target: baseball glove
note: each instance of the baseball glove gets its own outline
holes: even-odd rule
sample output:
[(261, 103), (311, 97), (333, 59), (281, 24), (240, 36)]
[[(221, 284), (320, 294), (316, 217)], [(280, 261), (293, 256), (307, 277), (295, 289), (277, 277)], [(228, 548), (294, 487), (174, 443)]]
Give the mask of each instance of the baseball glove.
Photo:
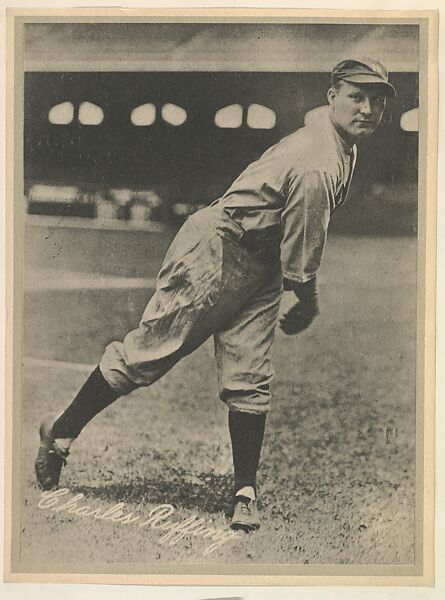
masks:
[(305, 308), (300, 301), (294, 305), (283, 315), (279, 321), (279, 326), (286, 335), (294, 335), (299, 333), (308, 328), (318, 313), (318, 309), (316, 308), (310, 312), (305, 312)]

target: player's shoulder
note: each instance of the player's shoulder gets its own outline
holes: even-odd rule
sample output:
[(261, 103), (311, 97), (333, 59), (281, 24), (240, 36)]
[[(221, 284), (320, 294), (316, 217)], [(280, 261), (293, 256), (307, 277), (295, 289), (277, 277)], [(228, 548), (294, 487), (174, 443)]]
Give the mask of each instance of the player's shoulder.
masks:
[(308, 171), (314, 170), (319, 171), (337, 172), (339, 167), (338, 154), (338, 149), (333, 137), (332, 126), (329, 119), (327, 106), (323, 106), (312, 110), (306, 114), (304, 125), (298, 129), (281, 139), (276, 146), (276, 151), (285, 158), (300, 169)]
[(267, 149), (262, 156), (265, 158), (273, 158), (278, 159), (285, 164), (289, 163), (302, 162), (310, 149), (315, 142), (312, 138), (311, 133), (307, 131), (305, 126), (303, 126), (290, 133), (283, 137), (272, 146)]

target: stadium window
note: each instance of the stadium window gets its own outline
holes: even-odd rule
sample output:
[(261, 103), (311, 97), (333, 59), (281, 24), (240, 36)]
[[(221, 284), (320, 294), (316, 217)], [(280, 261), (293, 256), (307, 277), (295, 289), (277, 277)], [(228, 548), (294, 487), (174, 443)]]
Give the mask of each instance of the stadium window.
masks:
[(72, 122), (74, 115), (74, 107), (72, 103), (67, 101), (56, 105), (52, 107), (49, 111), (48, 115), (48, 119), (51, 124), (60, 125), (66, 125)]
[(81, 124), (86, 125), (90, 125), (95, 126), (101, 124), (104, 118), (104, 114), (102, 108), (90, 102), (81, 102), (79, 109), (79, 120)]
[(215, 115), (215, 125), (220, 128), (228, 128), (233, 129), (241, 127), (242, 123), (243, 113), (243, 107), (239, 104), (231, 104), (233, 105), (226, 106), (218, 110)]
[(187, 119), (187, 115), (186, 111), (182, 108), (176, 105), (171, 103), (166, 103), (162, 108), (161, 114), (164, 121), (174, 126), (179, 126), (183, 124)]
[(250, 128), (257, 129), (271, 129), (275, 127), (276, 121), (276, 116), (275, 112), (271, 109), (265, 106), (257, 104), (252, 104), (248, 107), (247, 118), (247, 124)]
[(134, 108), (131, 114), (131, 122), (136, 126), (150, 126), (155, 122), (156, 118), (156, 108), (154, 104), (150, 103), (147, 103)]
[(400, 126), (403, 131), (412, 132), (418, 132), (418, 108), (406, 112), (401, 115)]

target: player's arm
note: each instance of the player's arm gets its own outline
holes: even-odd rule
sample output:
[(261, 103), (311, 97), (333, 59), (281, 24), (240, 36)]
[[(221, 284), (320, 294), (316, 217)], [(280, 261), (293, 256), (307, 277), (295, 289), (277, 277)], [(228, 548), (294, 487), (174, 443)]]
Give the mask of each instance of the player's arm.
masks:
[(328, 224), (330, 217), (330, 204), (331, 184), (329, 178), (324, 172), (310, 171), (292, 178), (289, 188), (288, 199), (282, 217), (283, 230), (284, 234), (281, 251), (284, 277), (284, 289), (295, 293), (297, 301), (284, 315), (280, 320), (279, 325), (284, 332), (289, 335), (299, 333), (310, 325), (319, 311), (317, 295), (316, 274), (320, 264), (326, 240)]

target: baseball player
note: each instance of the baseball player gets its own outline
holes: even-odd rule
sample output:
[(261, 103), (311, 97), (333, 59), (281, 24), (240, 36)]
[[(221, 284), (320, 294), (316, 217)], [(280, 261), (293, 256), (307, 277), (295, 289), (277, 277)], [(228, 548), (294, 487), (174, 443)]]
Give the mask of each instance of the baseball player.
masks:
[[(222, 197), (187, 219), (170, 246), (157, 279), (156, 290), (147, 305), (137, 329), (128, 333), (123, 341), (109, 343), (98, 366), (91, 374), (73, 401), (57, 419), (45, 418), (40, 427), (40, 446), (35, 465), (37, 480), (44, 490), (56, 488), (72, 443), (91, 419), (118, 398), (141, 386), (149, 386), (210, 337), (214, 338), (220, 399), (227, 404), (234, 468), (234, 483), (232, 528), (249, 531), (259, 527), (256, 479), (267, 413), (271, 403), (270, 385), (272, 380), (271, 349), (277, 322), (286, 335), (294, 335), (306, 329), (318, 313), (316, 276), (321, 261), (331, 213), (346, 200), (356, 158), (356, 142), (371, 135), (380, 123), (387, 98), (396, 95), (386, 70), (379, 62), (371, 59), (347, 59), (336, 65), (331, 73), (331, 86), (327, 93), (328, 105), (312, 111), (304, 127), (285, 137), (244, 170)], [(279, 319), (279, 306), (283, 290), (296, 295), (292, 307)]]

